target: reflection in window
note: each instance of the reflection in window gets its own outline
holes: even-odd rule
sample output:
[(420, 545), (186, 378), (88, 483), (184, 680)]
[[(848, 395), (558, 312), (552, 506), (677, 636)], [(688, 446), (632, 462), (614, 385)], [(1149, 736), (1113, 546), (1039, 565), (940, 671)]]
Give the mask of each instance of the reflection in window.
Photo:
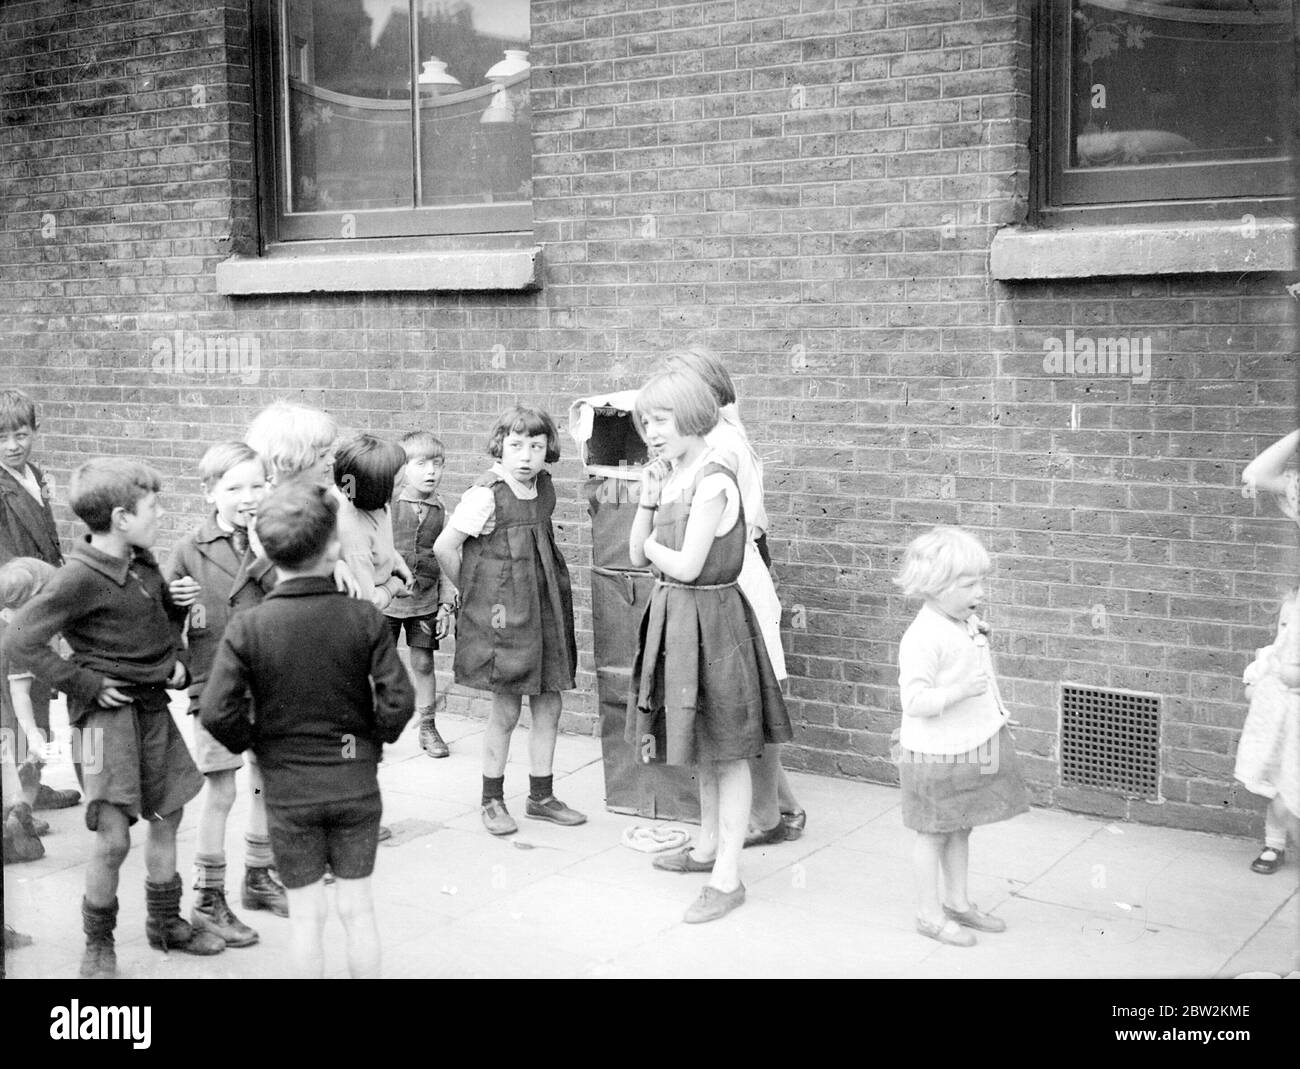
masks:
[(1077, 0), (1072, 5), (1070, 92), (1071, 138), (1069, 166), (1083, 168), (1273, 159), (1284, 156), (1284, 110), (1291, 94), (1290, 3), (1282, 0)]
[(531, 199), (528, 0), (285, 0), (280, 9), (282, 141), (284, 211), (289, 215), (522, 203)]

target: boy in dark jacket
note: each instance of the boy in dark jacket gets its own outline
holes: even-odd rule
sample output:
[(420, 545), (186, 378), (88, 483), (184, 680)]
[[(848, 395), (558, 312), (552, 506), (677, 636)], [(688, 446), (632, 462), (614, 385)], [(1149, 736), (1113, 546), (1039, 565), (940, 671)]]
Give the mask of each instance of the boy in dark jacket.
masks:
[(383, 742), (395, 742), (414, 711), (414, 693), (383, 616), (373, 605), (338, 593), (331, 578), (338, 553), (334, 504), (322, 488), (298, 483), (279, 488), (260, 505), (254, 529), (267, 557), (276, 565), (278, 582), (262, 603), (230, 618), (201, 700), (201, 722), (232, 753), (252, 748), (263, 773), (271, 842), (279, 876), (288, 893), (294, 962), (301, 976), (320, 977), (324, 970), (322, 935), (327, 912), (324, 878), (328, 866), (336, 880), (339, 913), (347, 935), (349, 969), (354, 978), (379, 975), (379, 944), (371, 888), (382, 806), (376, 773)]
[[(38, 426), (35, 403), (19, 390), (0, 390), (0, 566), (15, 558), (31, 558), (43, 561), (56, 568), (62, 565), (63, 557), (52, 507), (52, 488), (45, 474), (30, 458), (35, 445)], [(36, 787), (33, 809), (56, 809), (75, 805), (81, 798), (75, 790), (57, 790), (40, 783), (41, 761), (36, 757), (29, 760), (23, 773), (34, 776)], [(31, 703), (36, 725), (48, 742), (50, 736), (50, 685), (38, 678), (31, 681)]]
[[(6, 654), (68, 695), (69, 721), (81, 731), (81, 759), (76, 769), (87, 796), (86, 824), (97, 836), (88, 868), (82, 911), (87, 944), (81, 967), (82, 977), (112, 977), (117, 972), (114, 942), (119, 870), (130, 848), (130, 825), (143, 816), (150, 822), (145, 855), (148, 941), (155, 948), (207, 955), (223, 951), (225, 942), (211, 933), (195, 931), (180, 915), (181, 881), (176, 866), (176, 836), (185, 804), (198, 794), (204, 782), (169, 711), (167, 689), (184, 687), (188, 674), (178, 655), (185, 610), (175, 605), (149, 550), (155, 543), (162, 510), (157, 501), (161, 480), (152, 467), (123, 458), (89, 460), (74, 472), (69, 493), (73, 510), (91, 530), (48, 584), (15, 615), (3, 639)], [(70, 659), (61, 658), (47, 643), (60, 633), (73, 651)]]
[[(211, 512), (206, 520), (175, 547), (163, 571), (176, 604), (190, 608), (188, 628), (190, 695), (195, 761), (207, 780), (200, 811), (195, 858), (195, 904), (190, 918), (193, 925), (215, 932), (232, 948), (256, 944), (259, 934), (235, 915), (225, 900), (225, 845), (227, 821), (236, 797), (236, 774), (245, 759), (227, 750), (204, 729), (198, 717), (201, 695), (226, 624), (235, 612), (260, 603), (276, 579), (270, 561), (253, 553), (247, 529), (268, 489), (266, 462), (245, 443), (231, 441), (215, 444), (203, 454), (198, 471)], [(267, 909), (281, 917), (289, 915), (286, 894), (270, 872), (273, 864), (260, 771), (252, 760), (247, 775), (251, 796), (246, 834), (242, 902), (246, 909)]]

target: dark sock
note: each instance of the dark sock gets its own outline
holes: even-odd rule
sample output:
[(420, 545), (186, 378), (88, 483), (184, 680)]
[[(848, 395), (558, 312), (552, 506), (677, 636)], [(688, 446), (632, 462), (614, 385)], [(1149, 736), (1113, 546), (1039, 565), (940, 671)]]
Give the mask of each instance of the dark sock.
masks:
[(504, 775), (497, 777), (482, 776), (482, 804), (485, 805), (494, 800), (499, 801), (504, 801)]
[(553, 775), (539, 776), (530, 775), (530, 799), (534, 801), (541, 801), (553, 795)]

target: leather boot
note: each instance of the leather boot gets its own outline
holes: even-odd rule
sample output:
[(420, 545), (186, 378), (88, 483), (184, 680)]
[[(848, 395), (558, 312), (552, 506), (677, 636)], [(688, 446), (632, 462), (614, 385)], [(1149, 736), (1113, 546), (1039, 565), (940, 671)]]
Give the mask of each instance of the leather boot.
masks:
[(146, 933), (149, 944), (153, 947), (164, 951), (175, 950), (201, 956), (215, 955), (225, 949), (225, 941), (213, 932), (197, 930), (180, 916), (182, 889), (181, 879), (178, 873), (165, 883), (158, 884), (146, 881), (146, 902), (147, 906)]
[(419, 725), (418, 738), (419, 744), (426, 754), (432, 758), (444, 758), (449, 756), (449, 748), (437, 730), (434, 713), (430, 710), (422, 713)]
[(3, 827), (3, 864), (27, 862), (37, 860), (44, 856), (45, 850), (41, 841), (34, 833), (30, 808), (26, 803), (20, 803), (5, 812)]
[(111, 979), (116, 976), (116, 963), (114, 935), (118, 910), (117, 898), (107, 907), (93, 907), (83, 896), (82, 907), (83, 927), (87, 940), (80, 968), (80, 976), (87, 979), (96, 978)]
[(196, 930), (210, 932), (223, 939), (228, 947), (246, 947), (257, 943), (259, 939), (258, 932), (242, 922), (231, 910), (225, 899), (224, 890), (216, 889), (198, 889), (191, 915), (191, 924)]
[(247, 867), (242, 889), (241, 900), (244, 909), (265, 909), (280, 917), (289, 917), (289, 910), (287, 895), (283, 886), (272, 876), (269, 867)]

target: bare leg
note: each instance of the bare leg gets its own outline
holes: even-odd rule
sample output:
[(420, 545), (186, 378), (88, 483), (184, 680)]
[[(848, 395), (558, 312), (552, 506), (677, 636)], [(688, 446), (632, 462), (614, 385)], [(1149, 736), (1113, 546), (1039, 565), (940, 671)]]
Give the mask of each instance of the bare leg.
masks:
[(914, 882), (918, 903), (918, 917), (934, 925), (943, 925), (945, 918), (939, 898), (939, 886), (941, 858), (946, 852), (948, 836), (944, 834), (918, 833), (912, 856)]
[(740, 883), (739, 866), (752, 800), (752, 789), (749, 760), (717, 762), (714, 767), (717, 784), (717, 814), (718, 836), (717, 855), (709, 885), (723, 892), (733, 892)]
[(327, 913), (327, 902), (325, 885), (323, 879), (303, 888), (286, 890), (290, 906), (291, 956), (296, 977), (306, 979), (320, 979), (324, 974), (323, 932)]
[(942, 858), (945, 904), (957, 912), (964, 912), (971, 908), (968, 893), (969, 842), (971, 829), (963, 829), (949, 834)]
[(483, 757), (483, 775), (490, 778), (503, 777), (508, 757), (511, 735), (519, 719), (521, 707), (520, 695), (493, 694), (493, 706), (485, 727)]
[(110, 906), (116, 898), (120, 867), (129, 852), (130, 844), (129, 822), (125, 813), (115, 806), (100, 802), (98, 812), (98, 829), (86, 872), (86, 899), (93, 906), (104, 908)]
[(712, 762), (702, 762), (696, 769), (699, 785), (701, 815), (700, 832), (697, 842), (689, 854), (694, 860), (707, 862), (716, 858), (719, 844), (719, 782), (716, 765)]
[(780, 812), (795, 813), (802, 811), (802, 807), (794, 795), (787, 775), (780, 761), (782, 746), (775, 745), (768, 748), (777, 751), (776, 771), (777, 788), (779, 807)]
[(378, 979), (380, 972), (380, 943), (372, 896), (371, 876), (357, 879), (336, 879), (337, 905), (346, 936), (349, 973), (352, 978)]
[(411, 647), (409, 651), (410, 655), (411, 672), (415, 693), (416, 710), (431, 709), (436, 700), (436, 677), (434, 673), (433, 651), (419, 647)]
[(195, 850), (198, 855), (209, 857), (224, 857), (224, 850), (228, 817), (236, 797), (235, 769), (206, 774), (197, 832)]
[(781, 808), (778, 799), (778, 782), (780, 771), (780, 747), (776, 745), (766, 745), (761, 756), (748, 762), (752, 781), (752, 803), (749, 821), (754, 830), (767, 831), (780, 822)]
[(262, 773), (255, 760), (249, 762), (249, 787), (251, 796), (247, 827), (247, 834), (261, 838), (265, 838), (269, 835)]
[(562, 705), (561, 695), (556, 691), (529, 696), (529, 704), (531, 719), (531, 727), (529, 743), (530, 771), (533, 776), (547, 776), (552, 774), (554, 754)]
[(1279, 796), (1274, 796), (1265, 812), (1265, 819), (1264, 838), (1265, 846), (1279, 852), (1284, 851), (1287, 841), (1287, 831), (1290, 820), (1289, 815), (1284, 804)]
[(177, 859), (176, 836), (183, 814), (183, 809), (178, 809), (173, 813), (149, 822), (145, 848), (145, 861), (147, 881), (157, 884), (168, 883), (177, 873), (176, 863)]

